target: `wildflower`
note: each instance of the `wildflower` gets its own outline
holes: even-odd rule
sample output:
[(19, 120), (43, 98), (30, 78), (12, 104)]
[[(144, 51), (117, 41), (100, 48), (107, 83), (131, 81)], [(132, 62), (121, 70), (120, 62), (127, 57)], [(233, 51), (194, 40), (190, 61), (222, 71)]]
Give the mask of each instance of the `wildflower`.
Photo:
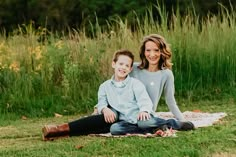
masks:
[(4, 49), (4, 42), (0, 43), (0, 51), (3, 47)]
[(0, 69), (5, 69), (7, 67), (6, 64), (2, 64), (0, 61)]
[(54, 44), (55, 47), (59, 49), (62, 49), (63, 46), (63, 42), (64, 41), (60, 40)]
[(31, 47), (28, 47), (28, 52), (29, 50), (30, 55), (35, 55), (35, 59), (38, 60), (41, 58), (42, 58), (42, 50), (41, 46), (36, 46), (35, 48)]
[(37, 72), (38, 71), (41, 70), (42, 66), (42, 64), (38, 64), (36, 67)]
[(20, 67), (18, 62), (14, 61), (10, 64), (9, 68), (14, 71), (17, 72), (19, 71), (19, 67)]
[(112, 37), (116, 35), (117, 34), (113, 31), (110, 31), (110, 36)]
[(42, 51), (40, 46), (37, 46), (34, 51), (35, 51), (35, 56), (36, 60), (38, 60), (42, 57), (41, 53), (42, 55)]
[(92, 56), (89, 58), (89, 62), (92, 63), (94, 62), (94, 60)]

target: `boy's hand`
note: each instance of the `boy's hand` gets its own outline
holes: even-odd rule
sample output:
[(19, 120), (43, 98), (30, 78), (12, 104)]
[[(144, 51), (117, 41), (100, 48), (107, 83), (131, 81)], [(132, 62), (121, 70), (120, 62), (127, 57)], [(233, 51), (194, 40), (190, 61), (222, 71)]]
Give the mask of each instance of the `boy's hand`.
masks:
[(144, 111), (140, 112), (137, 119), (141, 121), (149, 120), (150, 118), (150, 114)]
[(102, 113), (104, 114), (105, 122), (110, 123), (111, 123), (115, 122), (116, 118), (116, 115), (110, 108), (106, 107), (102, 109)]

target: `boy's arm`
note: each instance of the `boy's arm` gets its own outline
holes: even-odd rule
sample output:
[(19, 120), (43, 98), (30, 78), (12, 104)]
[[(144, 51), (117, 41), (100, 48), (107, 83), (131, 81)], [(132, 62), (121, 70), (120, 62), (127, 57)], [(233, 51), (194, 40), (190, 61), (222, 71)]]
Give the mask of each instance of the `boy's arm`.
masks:
[(136, 79), (135, 80), (133, 84), (133, 89), (135, 97), (137, 101), (137, 105), (139, 106), (140, 112), (143, 112), (152, 113), (153, 104), (147, 92), (145, 87), (142, 82)]
[(108, 101), (106, 96), (106, 92), (105, 89), (104, 84), (101, 84), (98, 91), (98, 102), (96, 106), (96, 108), (99, 114), (101, 114), (103, 109), (104, 108), (108, 106)]
[(137, 101), (137, 105), (138, 105), (140, 110), (138, 115), (137, 119), (141, 121), (149, 120), (151, 116), (150, 115), (152, 112), (153, 105), (151, 100), (147, 92), (145, 87), (142, 82), (141, 82), (137, 80), (137, 82), (136, 82), (133, 90), (134, 90), (135, 97)]
[(102, 109), (102, 112), (104, 115), (105, 122), (110, 123), (112, 123), (116, 121), (116, 115), (110, 108), (106, 107)]
[(109, 108), (108, 109), (108, 104), (107, 95), (105, 89), (105, 84), (101, 84), (103, 85), (100, 85), (98, 93), (98, 104), (96, 105), (98, 113), (101, 114), (101, 113), (104, 114), (104, 118), (107, 123), (111, 123), (115, 122), (116, 118), (116, 114)]

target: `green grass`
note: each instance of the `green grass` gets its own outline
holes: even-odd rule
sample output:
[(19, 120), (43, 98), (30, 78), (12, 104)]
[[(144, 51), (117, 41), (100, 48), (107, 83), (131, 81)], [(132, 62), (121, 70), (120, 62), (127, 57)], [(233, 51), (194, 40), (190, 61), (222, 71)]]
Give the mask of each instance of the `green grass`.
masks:
[[(181, 157), (185, 156), (194, 157), (217, 156), (236, 156), (235, 146), (236, 148), (236, 129), (235, 118), (236, 106), (235, 99), (224, 99), (226, 100), (205, 101), (201, 101), (185, 106), (184, 105), (180, 106), (182, 111), (198, 109), (202, 110), (204, 112), (225, 112), (229, 115), (224, 118), (218, 123), (212, 126), (204, 128), (200, 128), (193, 131), (183, 132), (177, 132), (177, 137), (173, 138), (163, 138), (159, 137), (153, 138), (131, 137), (121, 138), (112, 138), (98, 137), (84, 136), (61, 139), (50, 142), (45, 142), (41, 140), (41, 129), (44, 124), (58, 124), (71, 121), (80, 117), (78, 116), (65, 116), (58, 118), (29, 118), (25, 120), (20, 119), (14, 120), (0, 119), (0, 132), (1, 130), (0, 139), (0, 156), (23, 156), (21, 157), (31, 156), (35, 157), (48, 156), (56, 157), (61, 156), (71, 157), (78, 156), (124, 156), (149, 156), (158, 157), (156, 156), (165, 157), (172, 156)], [(166, 110), (166, 106), (161, 105), (159, 109), (161, 111)], [(79, 150), (77, 146), (83, 146)]]

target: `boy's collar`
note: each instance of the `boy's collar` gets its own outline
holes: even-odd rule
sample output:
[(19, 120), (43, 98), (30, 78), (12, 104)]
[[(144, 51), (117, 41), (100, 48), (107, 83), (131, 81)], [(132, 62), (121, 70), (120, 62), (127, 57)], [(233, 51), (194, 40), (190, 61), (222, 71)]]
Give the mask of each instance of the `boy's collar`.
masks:
[(119, 82), (115, 81), (114, 76), (114, 74), (111, 79), (111, 83), (116, 87), (121, 88), (125, 87), (130, 79), (130, 77), (128, 74), (127, 77), (125, 79), (125, 80)]

